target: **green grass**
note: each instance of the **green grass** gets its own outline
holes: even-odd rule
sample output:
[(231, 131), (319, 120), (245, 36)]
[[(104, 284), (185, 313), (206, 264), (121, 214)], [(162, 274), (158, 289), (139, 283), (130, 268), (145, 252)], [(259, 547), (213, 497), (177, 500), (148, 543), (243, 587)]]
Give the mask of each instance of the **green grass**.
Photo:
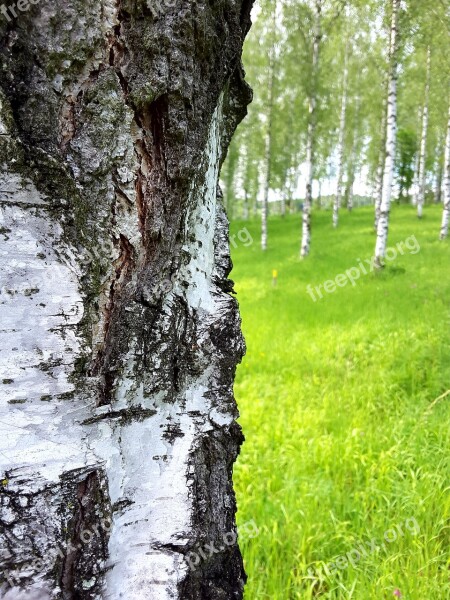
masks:
[[(274, 217), (269, 221), (269, 248), (263, 255), (259, 245), (259, 222), (233, 222), (231, 234), (247, 227), (255, 242), (246, 248), (236, 237), (233, 277), (236, 283), (248, 353), (238, 371), (235, 389), (246, 441), (235, 468), (234, 478), (238, 503), (238, 524), (253, 520), (259, 528), (258, 536), (240, 540), (248, 576), (246, 600), (337, 599), (391, 599), (399, 589), (404, 600), (440, 600), (450, 598), (450, 395), (433, 404), (434, 400), (450, 388), (450, 242), (438, 242), (440, 207), (427, 206), (425, 218), (419, 223), (410, 207), (394, 207), (391, 213), (390, 247), (414, 234), (420, 246), (420, 252), (397, 257), (381, 274), (369, 274), (314, 303), (306, 291), (306, 284), (315, 286), (358, 264), (356, 259), (369, 259), (373, 253), (372, 208), (359, 208), (351, 214), (342, 213), (339, 229), (333, 231), (330, 212), (316, 212), (313, 217), (312, 253), (306, 261), (299, 261), (300, 216)], [(326, 572), (323, 567), (364, 543), (368, 554), (347, 567)], [(372, 539), (381, 547), (385, 533), (398, 526), (404, 533), (378, 551), (370, 551), (367, 541)], [(272, 287), (272, 269), (278, 269), (278, 286)]]

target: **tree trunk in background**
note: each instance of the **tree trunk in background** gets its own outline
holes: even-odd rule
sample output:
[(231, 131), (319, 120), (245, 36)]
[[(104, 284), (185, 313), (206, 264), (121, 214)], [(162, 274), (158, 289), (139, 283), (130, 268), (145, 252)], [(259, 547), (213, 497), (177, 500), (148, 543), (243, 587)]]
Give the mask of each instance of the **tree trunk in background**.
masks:
[(375, 183), (375, 200), (374, 223), (374, 230), (377, 231), (378, 223), (380, 215), (380, 211), (383, 189), (383, 178), (386, 148), (386, 130), (387, 108), (387, 98), (388, 92), (386, 92), (386, 99), (383, 103), (382, 115), (380, 129), (382, 133), (381, 138), (380, 150), (378, 160), (378, 164)]
[(343, 192), (344, 150), (345, 130), (346, 120), (346, 111), (348, 91), (348, 42), (347, 40), (345, 51), (343, 81), (343, 86), (340, 119), (339, 126), (338, 149), (338, 163), (337, 186), (336, 194), (334, 199), (333, 208), (333, 225), (336, 229), (338, 225), (339, 215), (339, 211), (341, 204)]
[[(219, 169), (232, 134), (252, 95), (243, 80), (240, 58), (243, 39), (249, 27), (250, 4), (225, 0), (220, 4), (198, 0), (150, 5), (128, 1), (97, 3), (40, 0), (11, 23), (1, 22), (0, 142), (2, 154), (0, 208), (2, 247), (1, 409), (1, 583), (6, 597), (18, 598), (27, 589), (32, 598), (145, 600), (241, 598), (245, 576), (238, 545), (224, 544), (224, 534), (235, 534), (232, 467), (242, 440), (232, 388), (235, 368), (244, 351), (237, 305), (231, 294), (228, 225), (218, 191)], [(213, 543), (218, 551), (190, 568), (189, 552)]]
[(244, 197), (243, 214), (243, 218), (244, 220), (248, 220), (249, 218), (249, 204), (248, 193), (246, 189), (244, 189)]
[[(267, 248), (267, 241), (268, 233), (267, 229), (268, 211), (268, 201), (270, 185), (271, 175), (272, 145), (272, 123), (273, 115), (274, 93), (275, 65), (275, 45), (273, 43), (270, 49), (269, 66), (269, 93), (268, 118), (265, 143), (265, 153), (264, 157), (265, 173), (263, 195), (263, 200), (261, 214), (261, 247), (264, 252)], [(273, 11), (273, 27), (275, 32), (276, 22), (276, 2)]]
[(440, 239), (446, 238), (448, 234), (450, 215), (450, 104), (449, 106), (449, 110), (445, 148), (444, 182), (443, 180), (444, 195), (443, 212), (441, 229), (440, 234)]
[(283, 218), (285, 217), (286, 211), (286, 200), (287, 192), (286, 188), (285, 188), (282, 193), (281, 198), (281, 202), (280, 213)]
[[(419, 187), (419, 182), (420, 160), (420, 146), (415, 155), (414, 167), (413, 186), (414, 191), (411, 200), (412, 206), (416, 207), (418, 203)], [(418, 111), (417, 128), (417, 133), (421, 129), (422, 119), (422, 107), (419, 107)]]
[(377, 227), (377, 237), (375, 249), (375, 263), (378, 268), (382, 266), (387, 243), (390, 207), (392, 191), (396, 142), (397, 92), (398, 30), (398, 15), (400, 4), (400, 0), (391, 0), (392, 12), (392, 17), (390, 37), (390, 63), (388, 93), (386, 128), (386, 144), (383, 179), (382, 194), (379, 216)]
[(315, 26), (312, 57), (312, 66), (311, 89), (309, 95), (309, 108), (306, 149), (306, 190), (302, 218), (302, 235), (300, 255), (303, 258), (309, 255), (311, 238), (311, 220), (312, 198), (312, 188), (314, 169), (315, 134), (316, 120), (317, 83), (319, 67), (319, 58), (321, 35), (321, 20), (322, 0), (315, 0)]
[(427, 48), (427, 54), (426, 81), (424, 103), (422, 114), (422, 125), (420, 149), (418, 185), (417, 208), (417, 214), (418, 218), (422, 218), (423, 214), (423, 207), (425, 199), (426, 171), (426, 146), (428, 126), (428, 105), (429, 99), (430, 77), (431, 55), (430, 47)]
[(355, 111), (355, 117), (354, 121), (352, 145), (348, 170), (347, 195), (347, 208), (350, 213), (353, 209), (354, 201), (354, 186), (356, 166), (357, 161), (358, 133), (357, 126), (360, 114), (361, 103), (361, 99), (358, 95), (356, 98)]

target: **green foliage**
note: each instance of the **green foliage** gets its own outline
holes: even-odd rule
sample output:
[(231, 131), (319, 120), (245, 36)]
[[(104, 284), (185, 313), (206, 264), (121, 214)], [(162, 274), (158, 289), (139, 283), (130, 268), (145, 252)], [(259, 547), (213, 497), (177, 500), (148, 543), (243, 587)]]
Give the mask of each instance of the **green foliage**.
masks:
[[(450, 261), (450, 244), (437, 241), (441, 209), (430, 207), (424, 220), (418, 222), (411, 206), (393, 206), (390, 246), (415, 235), (420, 247), (419, 253), (399, 255), (380, 277), (372, 273), (314, 303), (306, 292), (306, 284), (316, 286), (370, 257), (373, 249), (372, 208), (361, 208), (350, 215), (342, 213), (340, 230), (331, 230), (329, 213), (324, 211), (313, 216), (316, 239), (309, 261), (298, 261), (298, 221), (296, 217), (271, 218), (272, 244), (263, 256), (257, 245), (258, 222), (234, 222), (232, 234), (247, 226), (256, 243), (248, 247), (238, 244), (233, 252), (234, 272), (248, 350), (237, 375), (236, 390), (246, 440), (234, 471), (239, 525), (254, 520), (260, 530), (258, 537), (241, 539), (248, 579), (246, 594), (247, 600), (376, 600), (393, 598), (397, 588), (406, 600), (445, 600), (450, 597), (448, 561), (450, 504), (448, 489), (450, 468), (450, 397), (432, 402), (449, 388), (450, 374), (449, 312), (450, 280), (444, 276)], [(370, 539), (385, 547), (328, 576), (322, 567)], [(383, 540), (384, 533), (401, 525), (405, 533), (389, 544)], [(416, 536), (405, 530), (405, 521), (414, 518), (420, 529)], [(272, 287), (272, 271), (278, 269), (278, 286)]]

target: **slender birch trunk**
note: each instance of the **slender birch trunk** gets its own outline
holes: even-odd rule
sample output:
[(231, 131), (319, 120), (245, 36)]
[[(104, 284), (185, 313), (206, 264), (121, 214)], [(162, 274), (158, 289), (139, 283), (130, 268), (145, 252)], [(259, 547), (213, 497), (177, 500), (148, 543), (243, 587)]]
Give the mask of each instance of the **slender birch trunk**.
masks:
[(442, 221), (440, 235), (441, 240), (446, 238), (448, 234), (450, 215), (450, 104), (449, 106), (449, 110), (445, 148), (445, 161), (444, 168), (443, 189), (444, 193), (443, 210)]
[[(205, 0), (194, 1), (189, 11), (181, 1), (144, 7), (141, 3), (100, 2), (55, 0), (30, 6), (11, 27), (3, 28), (0, 79), (0, 235), (1, 239), (0, 422), (0, 597), (48, 600), (191, 600), (195, 598), (242, 598), (245, 576), (238, 546), (229, 542), (236, 535), (232, 467), (242, 440), (232, 388), (235, 368), (244, 351), (237, 304), (230, 294), (228, 224), (218, 189), (219, 172), (229, 140), (251, 97), (240, 65), (242, 42), (250, 24), (251, 2), (228, 2), (225, 11)], [(204, 559), (194, 552), (207, 544), (216, 549)], [(193, 28), (193, 9), (200, 17)]]
[(442, 188), (443, 170), (440, 164), (437, 167), (436, 182), (435, 186), (434, 201), (435, 204), (440, 204), (442, 199)]
[(375, 206), (374, 215), (374, 230), (377, 231), (380, 214), (380, 209), (382, 200), (383, 186), (383, 176), (385, 163), (386, 143), (386, 130), (387, 108), (387, 97), (388, 93), (386, 89), (386, 95), (383, 104), (382, 114), (380, 128), (381, 133), (382, 131), (379, 156), (375, 182), (375, 186), (374, 193), (375, 197), (374, 208)]
[(346, 44), (344, 61), (343, 84), (339, 129), (338, 144), (338, 167), (337, 188), (333, 205), (333, 225), (336, 229), (338, 225), (339, 215), (339, 210), (341, 205), (343, 190), (344, 153), (345, 128), (346, 124), (346, 112), (348, 92), (348, 48), (349, 44), (347, 40)]
[[(415, 157), (414, 164), (413, 189), (413, 194), (411, 199), (411, 203), (413, 207), (417, 207), (418, 202), (419, 188), (419, 182), (420, 160), (420, 145), (416, 152)], [(419, 132), (421, 128), (422, 120), (422, 107), (420, 106), (418, 110), (417, 123), (417, 132)]]
[(400, 5), (400, 0), (391, 0), (392, 14), (389, 55), (390, 59), (386, 127), (386, 143), (382, 195), (379, 217), (377, 227), (377, 238), (375, 248), (375, 263), (377, 267), (383, 266), (383, 261), (385, 254), (387, 242), (394, 167), (396, 140), (397, 98), (398, 37), (398, 16)]
[(354, 186), (356, 165), (357, 157), (358, 133), (357, 124), (359, 119), (361, 104), (361, 99), (358, 95), (356, 98), (354, 127), (353, 133), (352, 146), (350, 156), (350, 164), (348, 170), (347, 201), (347, 208), (350, 213), (353, 209), (354, 191)]
[(321, 36), (321, 22), (322, 0), (315, 0), (315, 26), (312, 56), (312, 67), (311, 88), (309, 94), (309, 109), (307, 135), (306, 156), (306, 190), (302, 218), (302, 237), (300, 254), (303, 259), (309, 255), (311, 239), (311, 221), (312, 199), (312, 188), (314, 169), (315, 136), (316, 120), (317, 84), (319, 68), (319, 60)]
[(248, 220), (249, 218), (249, 204), (248, 193), (247, 189), (244, 189), (244, 195), (243, 214), (243, 218), (244, 220)]
[(423, 209), (425, 198), (426, 172), (426, 146), (428, 126), (428, 115), (429, 93), (430, 84), (431, 50), (429, 45), (427, 51), (426, 80), (424, 102), (422, 114), (422, 125), (420, 149), (418, 185), (417, 208), (417, 214), (418, 218), (422, 218), (423, 214)]
[[(263, 194), (263, 201), (261, 215), (261, 248), (264, 252), (267, 248), (268, 228), (268, 201), (271, 177), (272, 155), (272, 133), (274, 94), (275, 68), (275, 44), (273, 39), (270, 50), (269, 65), (269, 91), (268, 117), (265, 144), (265, 154), (264, 158), (265, 164), (265, 174)], [(272, 12), (273, 20), (273, 35), (275, 35), (276, 19), (276, 2)]]

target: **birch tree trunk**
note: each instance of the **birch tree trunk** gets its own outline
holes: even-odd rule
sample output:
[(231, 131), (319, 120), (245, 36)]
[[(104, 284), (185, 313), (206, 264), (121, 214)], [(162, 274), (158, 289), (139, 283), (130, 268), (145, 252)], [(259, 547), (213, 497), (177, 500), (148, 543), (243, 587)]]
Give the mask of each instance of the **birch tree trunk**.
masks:
[(442, 221), (440, 235), (440, 240), (445, 239), (448, 235), (450, 216), (450, 104), (449, 106), (449, 110), (445, 148), (445, 160), (444, 173), (443, 188), (444, 192), (443, 209)]
[(429, 99), (430, 77), (431, 55), (430, 45), (428, 46), (427, 53), (426, 80), (424, 102), (422, 114), (422, 124), (420, 150), (419, 161), (418, 190), (417, 201), (417, 214), (418, 218), (422, 218), (423, 214), (423, 207), (425, 199), (426, 169), (426, 146), (428, 126), (428, 105)]
[(379, 267), (383, 266), (383, 261), (385, 254), (387, 243), (390, 207), (392, 191), (396, 142), (397, 97), (398, 30), (398, 16), (400, 4), (400, 0), (391, 0), (392, 12), (392, 16), (390, 36), (390, 49), (389, 53), (390, 59), (387, 109), (386, 128), (386, 143), (384, 167), (382, 193), (378, 223), (377, 224), (377, 238), (375, 248), (375, 265)]
[(244, 220), (248, 220), (249, 218), (249, 203), (248, 192), (245, 188), (244, 190), (244, 195), (243, 214), (243, 218)]
[(347, 195), (347, 208), (350, 213), (353, 210), (354, 200), (354, 186), (357, 157), (358, 137), (358, 124), (360, 116), (361, 98), (357, 95), (355, 103), (355, 117), (354, 121), (352, 145), (348, 170)]
[(306, 156), (306, 190), (302, 218), (302, 236), (300, 254), (301, 258), (308, 256), (310, 251), (311, 235), (312, 188), (314, 169), (314, 161), (315, 139), (317, 91), (317, 83), (319, 67), (319, 59), (321, 35), (321, 22), (322, 0), (315, 0), (315, 25), (312, 55), (311, 87), (308, 100), (309, 104), (309, 109), (307, 133)]
[[(380, 215), (380, 209), (382, 200), (383, 186), (383, 180), (386, 146), (386, 130), (387, 108), (387, 102), (383, 102), (383, 106), (380, 130), (382, 133), (376, 176), (375, 185), (375, 199), (374, 222), (374, 230), (377, 231), (378, 223)], [(386, 97), (387, 99), (387, 92)]]
[[(272, 127), (273, 115), (274, 93), (275, 65), (275, 45), (273, 40), (270, 50), (269, 65), (269, 90), (266, 138), (265, 141), (265, 151), (264, 160), (265, 168), (264, 179), (263, 200), (261, 214), (261, 248), (264, 252), (267, 248), (267, 243), (268, 231), (267, 227), (268, 215), (268, 201), (271, 177), (272, 145)], [(273, 21), (272, 26), (274, 35), (276, 24), (276, 2), (273, 9)]]
[[(413, 207), (417, 207), (418, 202), (419, 188), (419, 182), (420, 160), (420, 146), (415, 155), (414, 165), (413, 188), (414, 191), (412, 197), (411, 202)], [(422, 122), (422, 107), (419, 107), (418, 111), (417, 128), (417, 132), (420, 130)]]
[(334, 199), (333, 208), (333, 225), (336, 229), (338, 225), (339, 215), (339, 210), (341, 205), (343, 189), (344, 154), (345, 124), (346, 126), (346, 111), (348, 91), (348, 42), (347, 40), (345, 51), (343, 82), (343, 86), (339, 126), (338, 147), (338, 163), (337, 186), (336, 194)]
[[(232, 467), (242, 441), (232, 389), (235, 367), (244, 352), (237, 305), (231, 294), (228, 226), (218, 190), (219, 169), (232, 134), (252, 95), (243, 80), (240, 58), (243, 39), (249, 27), (250, 4), (226, 0), (219, 5), (201, 0), (147, 5), (126, 0), (98, 2), (41, 0), (11, 22), (1, 21), (0, 124), (1, 169), (0, 206), (2, 249), (0, 257), (2, 319), (1, 338), (0, 466), (1, 474), (1, 594), (8, 598), (165, 600), (241, 598), (245, 574), (237, 545), (223, 542), (235, 533)], [(193, 563), (198, 547), (214, 544), (216, 551)]]

